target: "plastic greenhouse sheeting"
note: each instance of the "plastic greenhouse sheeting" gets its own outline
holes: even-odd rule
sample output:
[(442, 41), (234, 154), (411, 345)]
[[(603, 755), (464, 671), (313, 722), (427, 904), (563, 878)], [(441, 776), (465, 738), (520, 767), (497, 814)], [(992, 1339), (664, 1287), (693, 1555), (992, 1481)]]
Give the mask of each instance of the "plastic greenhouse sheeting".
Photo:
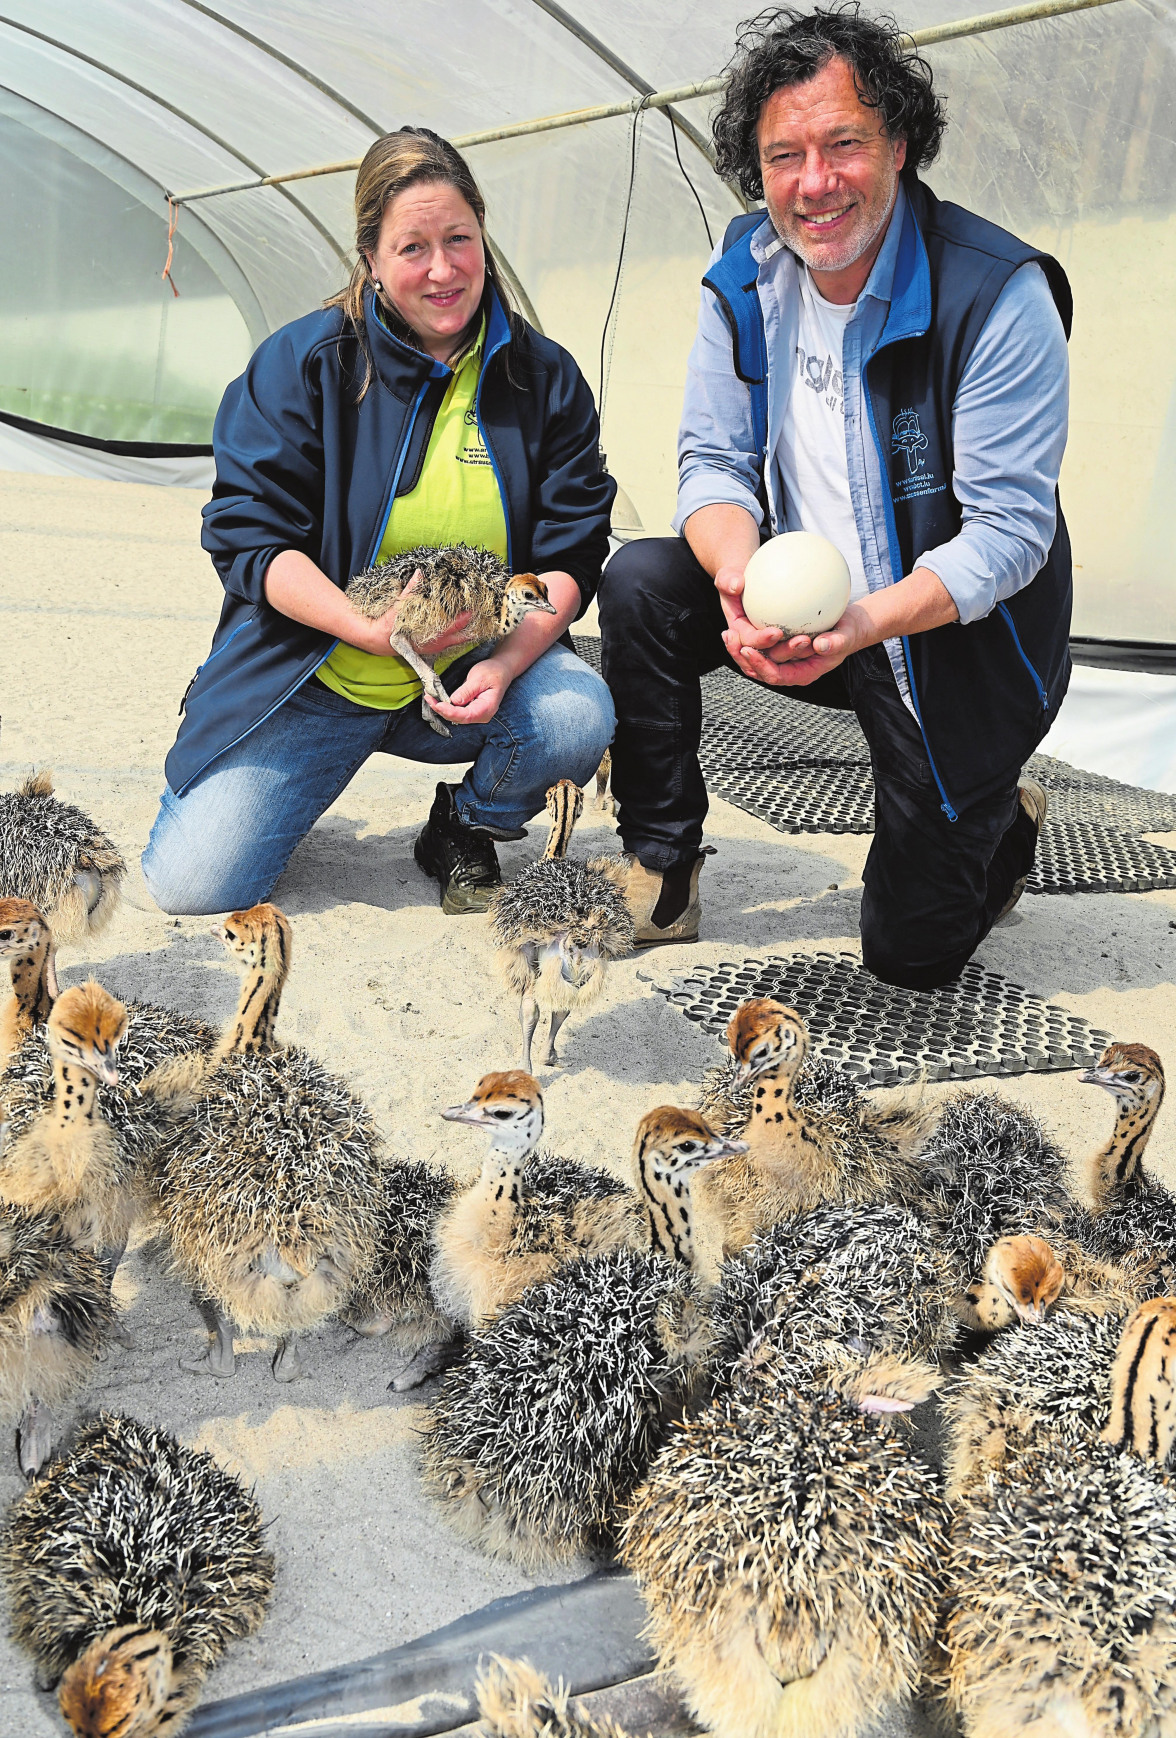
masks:
[[(209, 199), (181, 208), (170, 284), (159, 277), (167, 251), (166, 191), (187, 191), (359, 156), (378, 132), (412, 121), (453, 136), (705, 78), (722, 70), (746, 6), (726, 0), (597, 0), (578, 17), (547, 0), (438, 0), (417, 8), (344, 0), (219, 0), (0, 0), (0, 413), (105, 441), (207, 443), (219, 394), (264, 333), (312, 308), (344, 280), (351, 260), (353, 175), (340, 173)], [(1170, 507), (1176, 485), (1176, 11), (1173, 0), (1117, 0), (1114, 4), (926, 48), (952, 121), (931, 185), (1060, 256), (1076, 289), (1071, 439), (1061, 486), (1078, 564), (1076, 631), (1115, 638), (1176, 640)], [(664, 531), (672, 509), (680, 391), (710, 239), (741, 206), (690, 138), (659, 110), (474, 146), (469, 154), (487, 197), (490, 233), (542, 327), (574, 352), (596, 390), (602, 386), (608, 461), (648, 531)], [(911, 0), (894, 10), (911, 31), (972, 13), (960, 0)], [(633, 152), (637, 163), (614, 317), (603, 333), (617, 269)], [(675, 112), (705, 137), (714, 98), (688, 101)]]

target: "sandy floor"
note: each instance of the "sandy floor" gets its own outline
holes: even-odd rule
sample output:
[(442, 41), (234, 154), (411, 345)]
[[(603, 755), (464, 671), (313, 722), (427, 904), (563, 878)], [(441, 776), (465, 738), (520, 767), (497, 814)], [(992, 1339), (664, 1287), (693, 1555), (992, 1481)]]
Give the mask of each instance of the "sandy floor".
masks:
[[(399, 1361), (387, 1344), (358, 1343), (332, 1324), (306, 1346), (307, 1379), (287, 1389), (274, 1384), (261, 1343), (226, 1386), (177, 1369), (204, 1332), (185, 1295), (150, 1248), (136, 1249), (117, 1280), (136, 1347), (113, 1352), (85, 1399), (134, 1412), (210, 1449), (256, 1484), (281, 1568), (271, 1616), (258, 1638), (235, 1649), (208, 1687), (213, 1698), (356, 1658), (414, 1637), (528, 1581), (465, 1550), (422, 1504), (412, 1473), (419, 1404), (385, 1391)], [(0, 779), (8, 787), (34, 765), (55, 767), (59, 794), (86, 807), (136, 859), (152, 823), (180, 695), (207, 647), (221, 589), (198, 544), (199, 496), (184, 491), (0, 473), (0, 601), (5, 643)], [(295, 959), (280, 1028), (349, 1079), (370, 1104), (396, 1152), (473, 1168), (482, 1150), (476, 1133), (440, 1122), (438, 1108), (466, 1095), (483, 1072), (516, 1061), (514, 1011), (495, 980), (484, 919), (446, 920), (410, 852), (439, 772), (388, 758), (368, 764), (297, 853), (276, 894), (295, 925)], [(741, 954), (806, 946), (855, 946), (863, 837), (783, 837), (725, 803), (713, 804), (707, 833), (720, 852), (705, 871), (704, 941), (618, 965), (595, 1012), (564, 1027), (561, 1067), (544, 1078), (550, 1145), (569, 1154), (622, 1169), (635, 1121), (656, 1103), (691, 1096), (718, 1047), (649, 987), (681, 971)], [(1031, 899), (981, 949), (981, 962), (1117, 1034), (1165, 1050), (1176, 1016), (1176, 893)], [(128, 906), (89, 952), (63, 951), (64, 982), (95, 973), (108, 987), (222, 1019), (234, 1005), (237, 980), (203, 919), (176, 920)], [(1036, 1109), (1072, 1153), (1083, 1154), (1107, 1133), (1109, 1101), (1065, 1073), (1002, 1081), (1001, 1089)], [(0, 1735), (60, 1732), (53, 1710), (33, 1694), (28, 1663), (0, 1641)], [(1169, 1112), (1150, 1148), (1157, 1173), (1176, 1184), (1176, 1119)], [(501, 851), (508, 874), (536, 851), (539, 835)], [(15, 1460), (0, 1456), (0, 1501), (18, 1494)], [(612, 826), (595, 814), (584, 822), (587, 844), (608, 845)]]

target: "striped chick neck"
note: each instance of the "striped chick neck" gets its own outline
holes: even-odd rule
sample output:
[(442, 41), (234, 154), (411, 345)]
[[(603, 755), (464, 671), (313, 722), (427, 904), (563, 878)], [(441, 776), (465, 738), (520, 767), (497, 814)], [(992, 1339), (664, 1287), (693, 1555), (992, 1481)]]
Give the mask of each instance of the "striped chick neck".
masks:
[(572, 780), (561, 780), (547, 790), (545, 806), (549, 819), (549, 833), (542, 859), (560, 859), (566, 856), (575, 825), (583, 811), (583, 791)]
[(1163, 1066), (1157, 1054), (1147, 1046), (1132, 1044), (1113, 1044), (1106, 1049), (1095, 1068), (1081, 1072), (1079, 1081), (1098, 1085), (1112, 1094), (1116, 1103), (1116, 1123), (1109, 1141), (1095, 1152), (1089, 1163), (1088, 1186), (1097, 1208), (1104, 1208), (1127, 1193), (1141, 1172), (1143, 1155), (1163, 1101), (1165, 1085)]
[(1176, 1440), (1176, 1297), (1150, 1299), (1139, 1306), (1127, 1320), (1111, 1372), (1111, 1419), (1103, 1435), (1104, 1441), (1163, 1467)]
[(292, 935), (288, 920), (276, 906), (265, 902), (247, 910), (234, 912), (212, 931), (236, 961), (243, 976), (238, 1007), (234, 1021), (227, 1027), (217, 1051), (218, 1059), (231, 1054), (266, 1054), (275, 1050), (274, 1028), (292, 957)]
[(745, 1143), (716, 1134), (696, 1112), (666, 1105), (648, 1113), (638, 1126), (633, 1149), (633, 1167), (645, 1204), (652, 1251), (689, 1267), (694, 1261), (694, 1229), (691, 1186), (695, 1172), (723, 1157), (748, 1150)]
[(13, 992), (17, 1007), (17, 1026), (22, 1034), (47, 1020), (52, 1006), (49, 984), (51, 933), (47, 920), (35, 906), (23, 899), (0, 899), (0, 957), (8, 960)]

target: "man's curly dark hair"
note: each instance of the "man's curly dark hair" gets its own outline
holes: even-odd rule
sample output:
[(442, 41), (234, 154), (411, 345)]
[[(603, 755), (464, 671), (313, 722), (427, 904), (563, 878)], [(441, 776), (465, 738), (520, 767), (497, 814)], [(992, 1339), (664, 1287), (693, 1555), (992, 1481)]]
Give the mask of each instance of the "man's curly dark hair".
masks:
[(908, 147), (904, 172), (913, 173), (936, 158), (946, 124), (944, 107), (933, 91), (931, 66), (908, 46), (894, 19), (863, 17), (858, 0), (846, 0), (841, 4), (806, 13), (792, 7), (772, 8), (745, 22), (738, 32), (736, 53), (729, 65), (723, 102), (713, 122), (717, 170), (722, 177), (737, 184), (747, 199), (758, 200), (764, 195), (756, 128), (763, 105), (777, 90), (809, 81), (836, 55), (850, 64), (861, 101), (879, 112), (885, 131), (892, 139), (905, 138)]

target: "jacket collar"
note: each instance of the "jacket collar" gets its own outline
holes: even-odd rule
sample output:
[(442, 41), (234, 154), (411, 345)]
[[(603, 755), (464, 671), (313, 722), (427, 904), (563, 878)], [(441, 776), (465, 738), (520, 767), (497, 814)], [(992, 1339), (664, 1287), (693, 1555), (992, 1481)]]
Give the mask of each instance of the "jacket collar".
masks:
[[(400, 339), (393, 333), (379, 316), (374, 292), (369, 292), (365, 302), (365, 329), (375, 371), (383, 385), (398, 396), (404, 397), (406, 383), (410, 387), (422, 385), (430, 379), (445, 379), (451, 375), (450, 368)], [(483, 369), (494, 354), (510, 342), (512, 335), (509, 321), (499, 298), (488, 280), (481, 310), (486, 321), (483, 361)]]

